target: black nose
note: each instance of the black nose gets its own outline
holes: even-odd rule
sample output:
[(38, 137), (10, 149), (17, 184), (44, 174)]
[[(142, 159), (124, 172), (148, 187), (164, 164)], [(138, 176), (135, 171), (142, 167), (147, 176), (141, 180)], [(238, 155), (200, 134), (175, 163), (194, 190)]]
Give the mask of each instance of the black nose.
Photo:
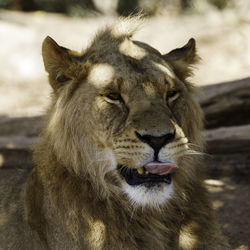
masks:
[(154, 136), (146, 134), (145, 135), (141, 135), (137, 132), (135, 132), (138, 139), (145, 143), (146, 143), (152, 147), (157, 155), (160, 150), (160, 149), (173, 140), (175, 136), (175, 132), (171, 133), (168, 133), (162, 136)]

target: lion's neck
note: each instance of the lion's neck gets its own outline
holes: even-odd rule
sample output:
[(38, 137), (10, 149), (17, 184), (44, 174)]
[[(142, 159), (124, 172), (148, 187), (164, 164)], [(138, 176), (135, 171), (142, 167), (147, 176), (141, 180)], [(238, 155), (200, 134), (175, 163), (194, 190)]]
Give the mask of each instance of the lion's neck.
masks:
[[(162, 218), (162, 212), (145, 209), (134, 209), (126, 200), (121, 193), (112, 192), (113, 194), (105, 197), (98, 194), (96, 189), (91, 181), (87, 179), (83, 180), (60, 168), (54, 170), (51, 176), (47, 177), (45, 185), (45, 192), (48, 192), (47, 200), (48, 200), (51, 215), (47, 218), (57, 215), (55, 219), (62, 226), (63, 235), (70, 238), (72, 242), (76, 241), (81, 245), (87, 245), (89, 249), (95, 249), (98, 239), (98, 245), (103, 246), (99, 249), (109, 249), (108, 245), (119, 246), (119, 249), (138, 249), (134, 247), (139, 243), (134, 240), (141, 237), (145, 238), (140, 242), (142, 249), (146, 249), (151, 243), (151, 249), (160, 244), (158, 241), (152, 242), (154, 238), (166, 236), (171, 233), (167, 229), (172, 221)], [(121, 234), (114, 234), (114, 232), (119, 232), (121, 229), (127, 235), (123, 239)], [(159, 245), (157, 249), (163, 249), (163, 246)], [(131, 242), (129, 239), (133, 239)]]

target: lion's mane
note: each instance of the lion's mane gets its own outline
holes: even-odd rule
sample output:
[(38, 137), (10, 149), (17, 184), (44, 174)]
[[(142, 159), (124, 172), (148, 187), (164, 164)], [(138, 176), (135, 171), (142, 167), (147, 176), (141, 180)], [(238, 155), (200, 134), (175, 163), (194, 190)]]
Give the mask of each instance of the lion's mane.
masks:
[[(45, 68), (49, 75), (49, 81), (53, 89), (52, 100), (41, 136), (41, 140), (34, 150), (35, 167), (23, 185), (24, 202), (20, 206), (23, 211), (26, 231), (22, 236), (31, 239), (27, 241), (16, 240), (15, 247), (3, 249), (123, 249), (214, 249), (230, 249), (218, 229), (203, 181), (203, 165), (202, 157), (203, 143), (201, 134), (203, 115), (194, 97), (198, 90), (187, 79), (192, 73), (192, 67), (198, 60), (194, 38), (183, 47), (162, 55), (147, 44), (132, 40), (132, 36), (140, 25), (141, 17), (122, 19), (119, 23), (99, 32), (89, 47), (80, 53), (72, 51), (58, 45), (48, 36), (43, 43), (43, 55)], [(132, 169), (137, 167), (153, 155), (153, 150), (145, 142), (138, 140), (145, 134), (151, 133), (155, 136), (161, 135), (162, 131), (174, 131), (175, 138), (159, 151), (159, 159), (170, 159), (179, 166), (171, 185), (160, 184), (156, 186), (145, 185), (135, 187), (128, 185), (119, 173), (118, 168), (120, 164)]]

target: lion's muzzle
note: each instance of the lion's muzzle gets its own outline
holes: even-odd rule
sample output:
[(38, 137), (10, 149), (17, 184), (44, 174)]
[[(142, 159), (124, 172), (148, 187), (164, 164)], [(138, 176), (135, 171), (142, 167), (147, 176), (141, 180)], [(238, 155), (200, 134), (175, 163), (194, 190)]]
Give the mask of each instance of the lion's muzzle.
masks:
[(149, 174), (139, 174), (137, 170), (135, 169), (130, 169), (126, 167), (119, 167), (120, 172), (123, 177), (128, 184), (133, 186), (147, 183), (151, 183), (152, 184), (157, 183), (161, 183), (159, 182), (170, 184), (171, 182), (171, 174), (165, 175), (160, 175), (148, 173)]
[(138, 185), (148, 183), (154, 184), (157, 183), (162, 183), (171, 184), (171, 174), (175, 172), (178, 168), (178, 166), (172, 162), (169, 161), (164, 163), (160, 162), (151, 162), (147, 164), (143, 167), (143, 173), (139, 173), (138, 169), (132, 169), (122, 166), (118, 168), (121, 174), (129, 185)]

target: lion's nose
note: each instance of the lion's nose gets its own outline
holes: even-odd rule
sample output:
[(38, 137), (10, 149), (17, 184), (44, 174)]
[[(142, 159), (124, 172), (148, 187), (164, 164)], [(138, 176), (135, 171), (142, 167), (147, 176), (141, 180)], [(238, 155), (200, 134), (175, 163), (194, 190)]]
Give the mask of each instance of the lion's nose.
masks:
[(174, 132), (165, 134), (166, 135), (158, 136), (154, 136), (147, 134), (142, 135), (137, 132), (135, 132), (138, 139), (145, 143), (146, 143), (152, 147), (157, 155), (161, 148), (172, 141), (174, 141), (173, 140), (175, 136), (175, 130)]

